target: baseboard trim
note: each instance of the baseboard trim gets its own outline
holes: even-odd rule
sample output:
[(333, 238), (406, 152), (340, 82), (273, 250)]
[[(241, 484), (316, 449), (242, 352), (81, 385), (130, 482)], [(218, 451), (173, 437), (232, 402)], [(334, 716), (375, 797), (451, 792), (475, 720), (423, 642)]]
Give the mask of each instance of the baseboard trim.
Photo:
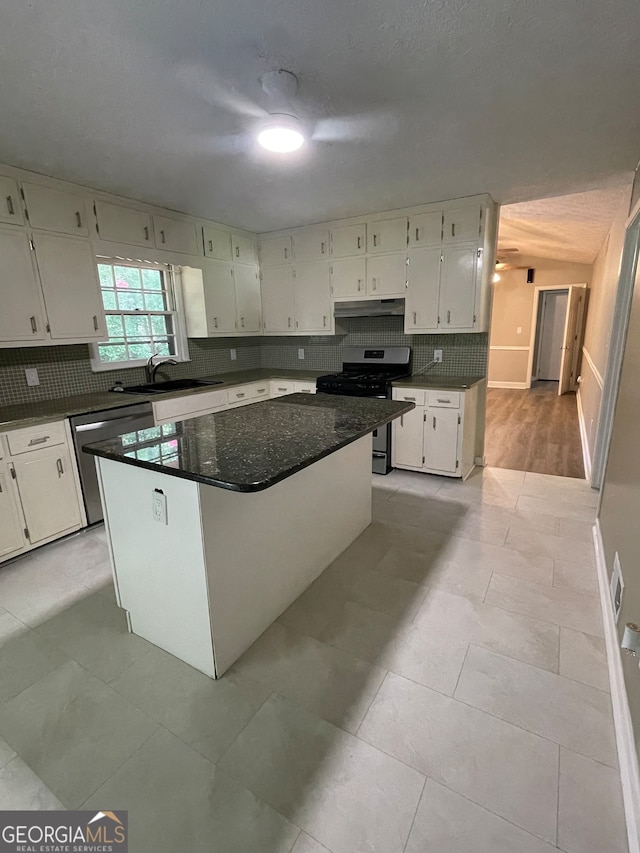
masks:
[(598, 385), (599, 385), (601, 392), (604, 387), (604, 382), (603, 378), (594, 362), (589, 353), (587, 349), (583, 345), (582, 352)]
[(599, 520), (596, 520), (593, 530), (593, 536), (607, 655), (611, 694), (622, 789), (629, 848), (629, 853), (640, 853), (640, 772), (633, 729), (625, 686), (618, 637), (612, 611), (605, 559)]
[(581, 440), (583, 460), (585, 471), (585, 478), (591, 483), (592, 465), (587, 435), (586, 424), (582, 405), (580, 388), (579, 387), (576, 396), (578, 416), (580, 434)]
[(521, 389), (525, 390), (531, 387), (525, 382), (510, 382), (488, 381), (487, 386), (489, 388)]

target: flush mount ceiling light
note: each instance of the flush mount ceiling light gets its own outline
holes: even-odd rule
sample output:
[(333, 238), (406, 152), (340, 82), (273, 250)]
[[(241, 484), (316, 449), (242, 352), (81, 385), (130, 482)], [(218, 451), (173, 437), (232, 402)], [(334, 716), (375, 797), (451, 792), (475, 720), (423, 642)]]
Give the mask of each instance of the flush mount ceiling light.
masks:
[(305, 141), (305, 137), (299, 120), (292, 116), (284, 114), (272, 114), (267, 122), (258, 133), (257, 142), (268, 151), (279, 153), (290, 153), (301, 148)]

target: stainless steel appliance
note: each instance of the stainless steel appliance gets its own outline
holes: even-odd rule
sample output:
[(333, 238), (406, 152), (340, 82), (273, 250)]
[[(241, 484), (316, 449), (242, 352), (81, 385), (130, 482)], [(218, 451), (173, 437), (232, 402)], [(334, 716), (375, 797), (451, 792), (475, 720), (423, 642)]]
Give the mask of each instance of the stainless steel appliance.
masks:
[(139, 403), (75, 416), (70, 418), (71, 431), (73, 437), (88, 524), (94, 524), (102, 520), (103, 516), (94, 457), (82, 452), (83, 446), (98, 441), (115, 437), (120, 434), (154, 428), (153, 410), (151, 403)]
[[(411, 351), (409, 347), (345, 347), (343, 353), (343, 365), (341, 373), (324, 375), (317, 379), (317, 391), (323, 393), (364, 397), (391, 398), (393, 380), (410, 375)], [(373, 432), (372, 459), (372, 469), (374, 473), (387, 474), (391, 469), (391, 425), (389, 424)]]

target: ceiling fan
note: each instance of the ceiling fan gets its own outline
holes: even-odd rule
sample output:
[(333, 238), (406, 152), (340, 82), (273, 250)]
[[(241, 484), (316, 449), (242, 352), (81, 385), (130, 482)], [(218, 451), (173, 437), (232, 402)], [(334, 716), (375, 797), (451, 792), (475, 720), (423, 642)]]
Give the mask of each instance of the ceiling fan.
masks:
[(509, 263), (508, 254), (515, 254), (519, 253), (519, 249), (516, 247), (506, 247), (497, 250), (495, 268), (496, 272), (500, 272), (521, 269), (527, 269), (529, 265), (520, 265), (513, 263)]

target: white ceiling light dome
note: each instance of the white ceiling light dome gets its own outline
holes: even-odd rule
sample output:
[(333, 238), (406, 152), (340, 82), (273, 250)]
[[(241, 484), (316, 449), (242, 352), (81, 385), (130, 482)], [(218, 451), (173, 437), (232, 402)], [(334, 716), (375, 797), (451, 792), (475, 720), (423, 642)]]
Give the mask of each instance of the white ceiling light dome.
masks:
[(272, 114), (267, 122), (258, 133), (258, 143), (264, 148), (272, 152), (281, 153), (291, 153), (301, 148), (305, 141), (305, 135), (300, 121), (293, 116), (284, 114)]

